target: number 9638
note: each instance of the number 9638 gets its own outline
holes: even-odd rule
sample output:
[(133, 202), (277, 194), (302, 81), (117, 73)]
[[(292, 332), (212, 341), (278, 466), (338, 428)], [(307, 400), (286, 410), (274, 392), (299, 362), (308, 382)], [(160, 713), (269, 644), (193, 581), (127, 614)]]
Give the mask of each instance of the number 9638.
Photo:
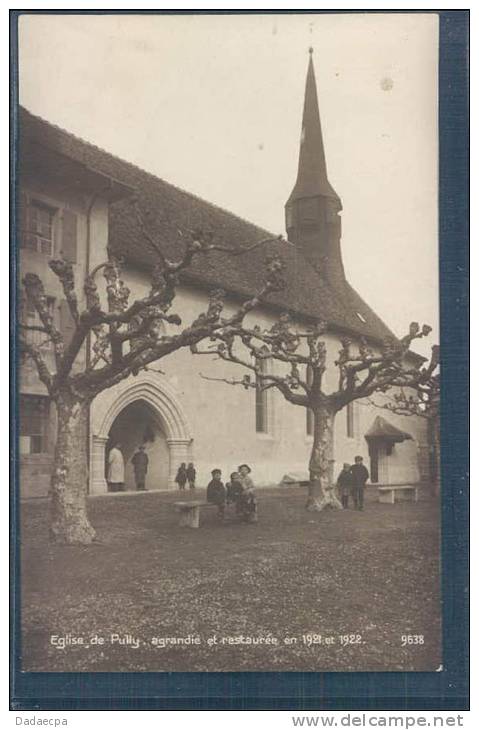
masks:
[(401, 642), (402, 646), (411, 645), (421, 645), (425, 643), (423, 635), (401, 635)]

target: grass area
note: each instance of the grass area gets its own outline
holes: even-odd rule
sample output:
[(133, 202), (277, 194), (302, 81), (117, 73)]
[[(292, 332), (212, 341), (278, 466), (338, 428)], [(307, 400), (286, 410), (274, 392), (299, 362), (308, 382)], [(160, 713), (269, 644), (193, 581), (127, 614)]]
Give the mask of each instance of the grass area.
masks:
[[(387, 505), (367, 500), (364, 511), (309, 513), (304, 510), (305, 492), (297, 488), (277, 488), (259, 491), (259, 523), (241, 524), (233, 518), (220, 524), (213, 508), (203, 509), (200, 530), (181, 529), (171, 503), (180, 498), (178, 493), (151, 493), (91, 498), (89, 511), (100, 541), (89, 547), (60, 547), (49, 544), (46, 527), (48, 506), (44, 500), (22, 504), (22, 668), (27, 671), (264, 671), (433, 670), (440, 666), (439, 505), (431, 501)], [(276, 638), (277, 644), (222, 644), (222, 637)], [(152, 638), (199, 637), (201, 644), (157, 646)], [(83, 638), (84, 643), (58, 648), (51, 643), (53, 636)], [(424, 643), (401, 646), (402, 635), (423, 635)], [(322, 635), (321, 642), (307, 646), (301, 637), (306, 634)], [(111, 640), (112, 634), (140, 641), (138, 646)], [(340, 643), (343, 635), (361, 635), (361, 643)], [(94, 635), (103, 638), (104, 644), (90, 643)], [(208, 638), (216, 636), (216, 644), (208, 645)], [(297, 642), (285, 643), (286, 638), (296, 637)]]

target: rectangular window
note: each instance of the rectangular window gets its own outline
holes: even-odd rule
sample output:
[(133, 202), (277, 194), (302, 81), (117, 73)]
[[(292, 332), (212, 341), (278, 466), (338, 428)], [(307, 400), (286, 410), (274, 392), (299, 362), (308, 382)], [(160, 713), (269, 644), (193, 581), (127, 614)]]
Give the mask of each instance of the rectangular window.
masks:
[(347, 436), (350, 438), (354, 438), (355, 434), (354, 410), (354, 404), (355, 403), (351, 402), (347, 404), (346, 414), (347, 422)]
[[(312, 437), (314, 429), (314, 415), (312, 409), (307, 408), (306, 413), (306, 434)], [(313, 370), (309, 364), (306, 371), (306, 381), (309, 387), (312, 385), (313, 377)]]
[[(21, 320), (22, 324), (29, 326), (39, 327), (43, 326), (39, 316), (32, 302), (25, 299), (22, 307), (21, 316)], [(44, 332), (32, 330), (26, 330), (22, 333), (25, 339), (28, 343), (38, 346), (45, 350), (50, 350), (52, 346), (51, 340), (48, 339), (48, 335)], [(51, 316), (54, 317), (54, 307), (55, 299), (52, 297), (47, 297), (47, 305)]]
[(45, 397), (24, 395), (20, 397), (20, 454), (37, 454), (47, 452), (46, 435), (48, 419), (48, 401)]
[[(262, 380), (261, 375), (257, 375), (256, 379), (258, 386), (255, 391), (256, 421), (256, 432), (261, 433), (268, 433), (267, 391), (261, 389)], [(261, 373), (266, 373), (266, 360), (262, 359), (256, 359), (256, 365)]]
[(54, 251), (54, 223), (55, 209), (37, 201), (30, 201), (27, 208), (27, 214), (25, 218), (25, 229), (22, 234), (21, 241), (24, 248), (42, 253), (48, 255), (53, 255)]

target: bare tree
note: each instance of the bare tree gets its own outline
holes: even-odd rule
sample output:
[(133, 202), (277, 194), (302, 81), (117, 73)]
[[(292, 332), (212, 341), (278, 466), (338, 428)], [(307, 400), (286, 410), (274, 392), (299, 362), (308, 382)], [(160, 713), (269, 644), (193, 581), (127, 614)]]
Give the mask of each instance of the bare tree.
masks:
[(336, 414), (350, 402), (368, 397), (379, 391), (385, 392), (395, 386), (402, 388), (417, 387), (433, 375), (438, 363), (433, 359), (426, 368), (409, 364), (413, 360), (407, 356), (412, 342), (429, 334), (432, 328), (412, 323), (406, 336), (399, 340), (390, 338), (374, 352), (363, 338), (356, 347), (350, 338), (343, 338), (335, 364), (338, 374), (336, 391), (325, 392), (325, 375), (327, 367), (327, 349), (323, 338), (328, 326), (321, 322), (309, 327), (300, 329), (294, 326), (289, 314), (283, 314), (270, 329), (264, 329), (257, 325), (252, 327), (234, 324), (217, 331), (212, 338), (213, 345), (200, 349), (195, 342), (190, 348), (197, 355), (215, 355), (220, 359), (246, 368), (248, 372), (241, 379), (209, 378), (235, 385), (263, 390), (276, 389), (291, 403), (310, 410), (313, 418), (313, 444), (309, 463), (310, 481), (306, 508), (313, 511), (320, 511), (327, 505), (340, 509), (341, 505), (334, 493), (332, 475), (334, 455), (334, 423)]
[[(199, 231), (192, 232), (178, 260), (172, 262), (164, 255), (161, 245), (149, 232), (138, 214), (138, 222), (156, 263), (152, 268), (149, 292), (143, 298), (130, 302), (130, 291), (122, 278), (122, 262), (110, 252), (107, 260), (88, 274), (83, 284), (84, 306), (80, 308), (72, 264), (64, 260), (50, 260), (49, 265), (61, 284), (73, 323), (73, 332), (70, 341), (66, 342), (51, 313), (42, 281), (38, 275), (28, 272), (22, 279), (27, 302), (34, 307), (41, 324), (34, 326), (22, 323), (19, 340), (22, 357), (31, 359), (35, 365), (38, 375), (57, 411), (57, 434), (51, 483), (51, 506), (50, 535), (55, 542), (88, 544), (95, 538), (95, 532), (88, 518), (86, 502), (88, 469), (86, 444), (87, 422), (90, 404), (97, 394), (184, 347), (193, 346), (220, 327), (240, 327), (246, 314), (254, 308), (271, 292), (283, 286), (281, 261), (273, 256), (267, 262), (264, 284), (256, 294), (246, 301), (228, 318), (222, 319), (224, 292), (220, 290), (211, 291), (207, 307), (188, 326), (183, 326), (180, 317), (171, 311), (176, 295), (180, 274), (191, 266), (197, 256), (219, 251), (238, 256), (267, 242), (263, 241), (236, 248), (214, 242), (212, 237)], [(102, 306), (96, 278), (101, 271), (105, 281), (106, 307)], [(55, 367), (50, 367), (42, 347), (45, 342), (53, 349)], [(39, 345), (33, 343), (29, 331), (40, 332), (46, 339)], [(165, 334), (164, 322), (178, 328), (175, 334)], [(81, 360), (79, 354), (86, 347), (90, 356)]]
[(440, 375), (439, 371), (440, 355), (439, 346), (433, 346), (428, 367), (424, 368), (420, 379), (410, 384), (407, 389), (401, 388), (391, 395), (382, 403), (373, 402), (374, 405), (399, 415), (420, 417), (427, 420), (428, 428), (429, 462), (429, 468), (432, 492), (436, 495), (439, 491), (440, 473)]

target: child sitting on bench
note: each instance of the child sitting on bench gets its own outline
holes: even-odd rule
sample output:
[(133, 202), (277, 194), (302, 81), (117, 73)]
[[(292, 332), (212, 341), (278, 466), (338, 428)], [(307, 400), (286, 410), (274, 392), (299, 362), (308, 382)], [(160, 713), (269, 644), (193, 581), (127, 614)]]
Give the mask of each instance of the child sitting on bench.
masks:
[(225, 511), (226, 490), (222, 481), (221, 480), (221, 469), (213, 469), (211, 473), (212, 478), (207, 487), (206, 498), (208, 503), (216, 504), (218, 508), (218, 516), (223, 519)]

